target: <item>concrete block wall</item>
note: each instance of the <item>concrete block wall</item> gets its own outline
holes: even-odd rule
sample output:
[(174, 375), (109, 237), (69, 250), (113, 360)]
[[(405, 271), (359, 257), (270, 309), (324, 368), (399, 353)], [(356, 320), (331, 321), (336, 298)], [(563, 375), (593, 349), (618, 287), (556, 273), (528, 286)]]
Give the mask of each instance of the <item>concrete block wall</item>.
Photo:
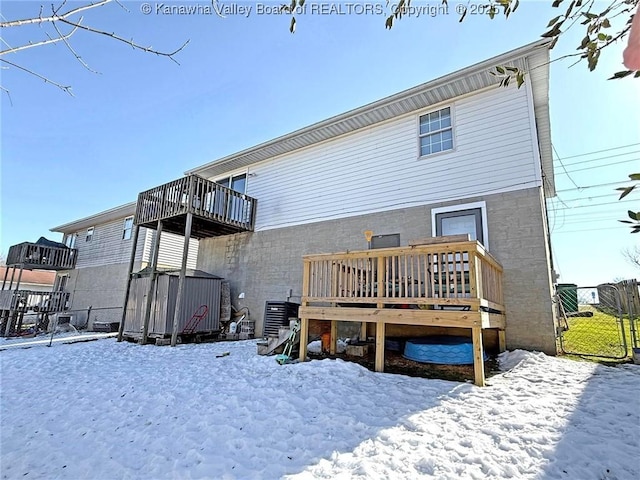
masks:
[[(121, 320), (126, 284), (128, 264), (114, 264), (95, 267), (91, 267), (76, 269), (68, 272), (69, 277), (65, 290), (70, 292), (70, 309), (74, 315), (78, 316), (79, 323), (86, 321), (86, 311), (88, 307), (92, 307), (88, 329), (91, 330), (94, 321), (107, 322), (117, 322)], [(133, 271), (138, 271), (140, 267), (139, 263)]]
[[(416, 207), (270, 230), (225, 236), (201, 240), (197, 268), (223, 277), (230, 282), (232, 302), (237, 307), (249, 306), (252, 320), (256, 321), (256, 334), (262, 333), (265, 301), (300, 301), (302, 278), (302, 255), (367, 249), (364, 230), (372, 230), (375, 235), (400, 233), (401, 245), (407, 245), (409, 241), (431, 235), (431, 208), (485, 200), (487, 207), (488, 230), (490, 251), (504, 266), (504, 285), (507, 320), (507, 348), (523, 348), (543, 351), (550, 354), (556, 354), (555, 330), (551, 296), (550, 266), (543, 219), (543, 205), (540, 188), (525, 190)], [(237, 299), (241, 291), (245, 294), (244, 299)]]

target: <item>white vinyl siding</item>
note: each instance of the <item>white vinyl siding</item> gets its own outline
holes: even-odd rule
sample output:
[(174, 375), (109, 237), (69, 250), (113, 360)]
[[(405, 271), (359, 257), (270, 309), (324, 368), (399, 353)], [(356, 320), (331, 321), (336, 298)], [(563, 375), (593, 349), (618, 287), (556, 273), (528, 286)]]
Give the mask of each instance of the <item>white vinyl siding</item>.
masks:
[(540, 186), (539, 163), (534, 146), (535, 136), (531, 129), (533, 113), (527, 100), (526, 90), (510, 87), (493, 89), (449, 103), (455, 113), (455, 150), (428, 157), (420, 157), (417, 127), (420, 115), (434, 110), (421, 111), (320, 144), (272, 159), (250, 167), (251, 176), (246, 193), (258, 199), (256, 230), (268, 229), (433, 203)]
[[(101, 224), (95, 225), (92, 240), (88, 242), (81, 241), (76, 243), (76, 247), (78, 251), (78, 256), (76, 268), (80, 268), (93, 267), (103, 265), (110, 265), (129, 262), (132, 248), (134, 242), (122, 239), (124, 217), (113, 221)], [(138, 253), (136, 256), (136, 261), (140, 261), (142, 257), (144, 238), (142, 231), (138, 241)], [(86, 230), (77, 233), (80, 235), (86, 235)]]
[[(78, 242), (76, 246), (78, 250), (78, 257), (76, 268), (96, 267), (105, 265), (128, 264), (133, 246), (132, 241), (122, 239), (123, 231), (124, 217), (114, 221), (94, 226), (93, 240), (89, 242)], [(183, 237), (166, 232), (162, 232), (158, 266), (166, 268), (181, 268)], [(141, 228), (136, 253), (136, 262), (149, 262), (151, 249), (155, 231)], [(192, 239), (190, 243), (189, 254), (187, 264), (187, 268), (195, 268), (198, 249), (198, 240)], [(82, 230), (80, 234), (86, 234), (86, 230)]]
[[(180, 268), (182, 260), (184, 241), (184, 237), (167, 232), (162, 232), (159, 252), (158, 263), (158, 268)], [(189, 245), (189, 249), (187, 261), (187, 268), (191, 269), (195, 269), (196, 265), (198, 250), (198, 240), (191, 238)], [(155, 236), (155, 230), (148, 230), (148, 236), (151, 238), (150, 247), (142, 261), (149, 262), (151, 249)]]

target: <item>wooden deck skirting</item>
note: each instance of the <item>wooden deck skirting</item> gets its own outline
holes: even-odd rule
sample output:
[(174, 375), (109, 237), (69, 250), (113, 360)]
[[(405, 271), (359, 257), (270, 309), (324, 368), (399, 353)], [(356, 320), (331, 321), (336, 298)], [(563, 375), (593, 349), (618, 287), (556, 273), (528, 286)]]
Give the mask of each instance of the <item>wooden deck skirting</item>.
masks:
[(254, 227), (257, 201), (250, 197), (196, 175), (189, 175), (140, 193), (138, 198), (134, 222), (137, 225), (154, 228), (160, 220), (165, 221), (165, 230), (175, 233), (183, 234), (187, 214), (192, 214), (194, 223), (193, 235), (197, 238), (235, 233), (243, 231), (253, 231)]
[(301, 327), (300, 359), (305, 361), (307, 354), (307, 343), (310, 320), (331, 320), (332, 339), (331, 352), (335, 354), (336, 344), (337, 321), (361, 322), (363, 332), (369, 322), (376, 324), (376, 371), (384, 371), (385, 324), (398, 324), (458, 328), (470, 328), (474, 351), (474, 378), (477, 385), (484, 385), (484, 370), (482, 336), (482, 329), (497, 329), (500, 351), (505, 349), (505, 323), (501, 265), (476, 240), (446, 243), (304, 256), (302, 300), (299, 312)]

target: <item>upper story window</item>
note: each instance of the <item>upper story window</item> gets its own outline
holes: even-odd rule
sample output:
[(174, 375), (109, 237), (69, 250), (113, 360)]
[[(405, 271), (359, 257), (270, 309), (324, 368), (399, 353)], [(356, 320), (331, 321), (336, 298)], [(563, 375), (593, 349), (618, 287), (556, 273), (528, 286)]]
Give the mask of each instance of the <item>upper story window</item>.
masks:
[(420, 116), (419, 136), (420, 140), (420, 156), (424, 156), (453, 149), (453, 130), (451, 114), (451, 108), (449, 107)]
[(124, 222), (122, 238), (123, 240), (127, 240), (131, 239), (133, 227), (133, 216), (132, 216), (125, 218)]
[(91, 242), (94, 234), (94, 227), (90, 227), (87, 229), (86, 236), (86, 242)]
[(73, 233), (75, 234), (70, 234), (66, 235), (64, 244), (69, 248), (75, 248), (76, 241), (77, 237), (77, 234)]

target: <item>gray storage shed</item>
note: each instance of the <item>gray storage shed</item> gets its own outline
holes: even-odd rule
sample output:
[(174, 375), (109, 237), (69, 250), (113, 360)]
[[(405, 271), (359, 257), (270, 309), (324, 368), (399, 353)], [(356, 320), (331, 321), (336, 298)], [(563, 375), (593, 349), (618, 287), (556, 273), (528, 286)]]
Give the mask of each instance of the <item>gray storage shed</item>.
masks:
[[(181, 308), (178, 319), (178, 335), (184, 340), (191, 338), (197, 339), (207, 335), (218, 334), (220, 327), (221, 298), (223, 278), (197, 270), (187, 270), (186, 275)], [(171, 336), (173, 329), (173, 319), (179, 283), (179, 270), (158, 273), (151, 309), (148, 332), (149, 337), (162, 338)], [(141, 270), (132, 280), (130, 293), (126, 308), (125, 327), (124, 335), (137, 339), (142, 336), (146, 299), (149, 287), (150, 278), (149, 271)]]

